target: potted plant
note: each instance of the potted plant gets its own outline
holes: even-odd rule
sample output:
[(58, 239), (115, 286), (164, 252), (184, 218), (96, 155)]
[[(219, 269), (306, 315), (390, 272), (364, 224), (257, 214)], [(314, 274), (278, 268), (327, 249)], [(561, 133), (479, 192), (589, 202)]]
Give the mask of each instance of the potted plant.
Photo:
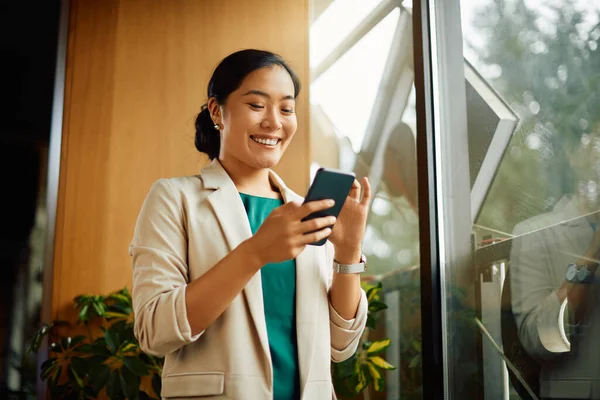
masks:
[(361, 285), (366, 293), (368, 302), (368, 310), (367, 325), (361, 337), (357, 352), (349, 359), (341, 363), (332, 363), (332, 377), (336, 394), (343, 399), (353, 398), (362, 393), (372, 385), (375, 391), (382, 392), (385, 386), (384, 375), (384, 370), (392, 370), (396, 367), (391, 365), (380, 356), (389, 346), (392, 340), (388, 338), (381, 340), (369, 341), (370, 334), (376, 327), (376, 323), (380, 312), (387, 309), (387, 305), (381, 301), (380, 294), (382, 287), (381, 281), (376, 285), (362, 281)]
[[(142, 352), (133, 332), (133, 313), (131, 295), (126, 288), (106, 296), (96, 295), (80, 295), (73, 300), (78, 312), (77, 324), (87, 327), (88, 334), (75, 336), (61, 335), (61, 331), (74, 331), (73, 326), (63, 321), (56, 321), (49, 325), (43, 325), (32, 341), (31, 350), (37, 352), (45, 336), (49, 335), (49, 358), (41, 366), (41, 378), (46, 381), (51, 398), (72, 399), (95, 399), (103, 392), (111, 399), (160, 399), (161, 378), (163, 359)], [(147, 381), (148, 390), (142, 390), (142, 378)]]
[[(51, 398), (70, 399), (94, 399), (103, 394), (112, 400), (129, 399), (160, 399), (163, 359), (142, 352), (133, 332), (133, 312), (131, 295), (126, 288), (106, 296), (98, 295), (80, 295), (73, 300), (78, 312), (76, 326), (64, 321), (56, 321), (42, 326), (33, 339), (29, 351), (38, 351), (44, 338), (49, 337), (49, 358), (41, 366), (41, 377), (47, 384)], [(369, 301), (367, 327), (361, 338), (359, 349), (355, 355), (345, 362), (332, 365), (332, 375), (336, 392), (341, 397), (353, 397), (361, 393), (371, 385), (379, 392), (384, 388), (383, 370), (395, 369), (379, 355), (390, 345), (390, 338), (372, 342), (368, 340), (369, 332), (375, 328), (377, 314), (388, 307), (380, 299), (381, 284), (375, 285), (363, 283)], [(70, 332), (76, 331), (80, 327), (86, 328), (87, 335), (68, 336)]]

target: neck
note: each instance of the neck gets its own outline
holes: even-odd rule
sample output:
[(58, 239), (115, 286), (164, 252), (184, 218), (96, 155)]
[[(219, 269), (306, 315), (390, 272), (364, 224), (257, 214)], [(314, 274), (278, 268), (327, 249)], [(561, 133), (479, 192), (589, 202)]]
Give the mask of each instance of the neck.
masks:
[(236, 160), (229, 160), (219, 159), (221, 164), (235, 185), (239, 192), (257, 196), (270, 197), (279, 197), (279, 193), (277, 188), (271, 185), (269, 177), (269, 169), (265, 168), (253, 168), (243, 163)]

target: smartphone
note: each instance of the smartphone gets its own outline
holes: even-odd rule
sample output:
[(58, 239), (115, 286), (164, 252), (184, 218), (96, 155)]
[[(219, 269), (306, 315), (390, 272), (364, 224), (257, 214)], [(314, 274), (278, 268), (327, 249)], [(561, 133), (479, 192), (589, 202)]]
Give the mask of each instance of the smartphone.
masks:
[[(303, 219), (302, 221), (328, 216), (333, 216), (337, 218), (352, 187), (355, 178), (354, 174), (333, 169), (323, 168), (319, 168), (305, 198), (304, 203), (317, 200), (332, 199), (335, 201), (335, 205), (331, 208), (319, 211), (311, 214)], [(323, 246), (328, 239), (326, 238), (311, 244), (317, 246)]]

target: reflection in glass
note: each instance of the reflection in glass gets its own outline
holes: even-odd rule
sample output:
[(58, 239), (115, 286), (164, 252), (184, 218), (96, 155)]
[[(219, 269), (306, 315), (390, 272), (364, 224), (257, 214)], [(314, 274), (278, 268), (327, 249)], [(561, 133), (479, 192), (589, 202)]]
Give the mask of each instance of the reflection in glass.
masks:
[[(600, 399), (600, 282), (596, 272), (600, 249), (600, 242), (596, 227), (600, 205), (600, 56), (598, 48), (600, 37), (600, 1), (538, 1), (462, 0), (461, 5), (465, 58), (472, 67), (501, 98), (508, 110), (516, 115), (518, 123), (497, 165), (491, 171), (492, 182), (482, 199), (480, 210), (473, 210), (477, 276), (476, 324), (481, 342), (469, 344), (478, 354), (483, 399)], [(469, 123), (469, 155), (473, 169), (473, 136), (479, 128)], [(472, 103), (468, 101), (469, 122), (476, 113)]]
[(422, 398), (420, 287), (419, 274), (419, 241), (416, 176), (415, 121), (412, 49), (412, 11), (402, 6), (403, 2), (395, 0), (364, 1), (336, 0), (324, 10), (320, 0), (314, 0), (314, 10), (322, 10), (311, 26), (311, 137), (314, 166), (326, 166), (355, 172), (358, 177), (368, 176), (374, 192), (363, 248), (370, 264), (366, 281), (383, 283), (383, 300), (388, 307), (376, 330), (370, 333), (369, 340), (391, 337), (392, 342), (383, 357), (398, 368), (385, 374), (386, 383), (383, 392), (368, 391), (365, 398), (414, 400)]

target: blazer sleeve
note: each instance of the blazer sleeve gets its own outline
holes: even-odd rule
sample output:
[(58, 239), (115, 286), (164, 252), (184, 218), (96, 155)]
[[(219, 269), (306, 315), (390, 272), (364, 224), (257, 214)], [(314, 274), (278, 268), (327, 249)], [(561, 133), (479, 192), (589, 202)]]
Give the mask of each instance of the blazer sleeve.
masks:
[(134, 332), (142, 350), (152, 355), (161, 356), (171, 353), (196, 340), (202, 333), (193, 336), (188, 321), (185, 300), (185, 294), (188, 281), (187, 250), (187, 239), (181, 203), (175, 195), (171, 183), (166, 179), (161, 179), (153, 184), (141, 208), (129, 250), (133, 265), (133, 285), (132, 296), (135, 320), (134, 325)]
[[(368, 304), (365, 292), (361, 288), (361, 296), (355, 318), (350, 320), (343, 319), (333, 307), (329, 299), (329, 312), (331, 339), (331, 357), (332, 361), (338, 363), (346, 360), (355, 354), (366, 325)], [(333, 266), (333, 246), (328, 242), (326, 248), (328, 265)], [(330, 273), (328, 283), (328, 289), (330, 288), (333, 277), (333, 267), (327, 269)]]
[[(568, 338), (567, 314), (567, 300), (561, 302), (552, 281), (550, 270), (553, 265), (545, 238), (541, 232), (534, 232), (513, 239), (510, 261), (512, 308), (518, 329), (519, 337), (524, 347), (531, 356), (540, 360), (548, 360), (560, 354), (570, 351), (570, 342)], [(526, 229), (522, 226), (517, 226), (514, 233), (519, 235), (532, 229)]]

